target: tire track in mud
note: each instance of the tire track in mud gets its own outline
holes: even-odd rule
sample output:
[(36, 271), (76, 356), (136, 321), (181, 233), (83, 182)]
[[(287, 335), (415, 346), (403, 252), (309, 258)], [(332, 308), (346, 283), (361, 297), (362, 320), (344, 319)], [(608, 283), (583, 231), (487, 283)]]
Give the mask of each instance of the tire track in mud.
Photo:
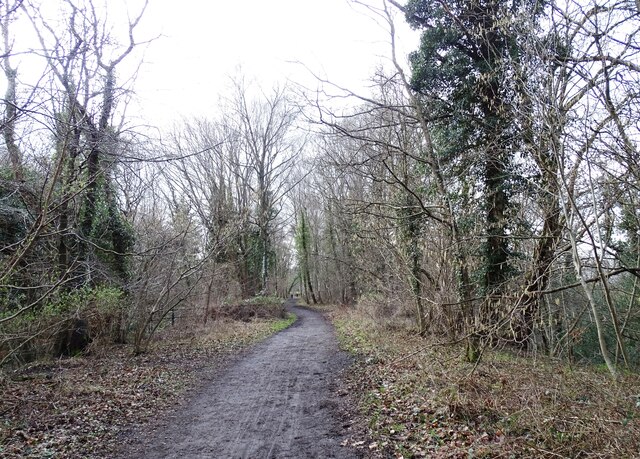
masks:
[(348, 365), (349, 358), (338, 349), (332, 326), (317, 312), (295, 306), (295, 301), (289, 300), (288, 309), (296, 314), (298, 319), (291, 327), (271, 337), (220, 373), (209, 385), (205, 387), (161, 429), (138, 444), (132, 446), (122, 457), (151, 459), (204, 458), (353, 458), (359, 456), (355, 451), (339, 445), (347, 436), (338, 418), (338, 400), (335, 383), (338, 373)]

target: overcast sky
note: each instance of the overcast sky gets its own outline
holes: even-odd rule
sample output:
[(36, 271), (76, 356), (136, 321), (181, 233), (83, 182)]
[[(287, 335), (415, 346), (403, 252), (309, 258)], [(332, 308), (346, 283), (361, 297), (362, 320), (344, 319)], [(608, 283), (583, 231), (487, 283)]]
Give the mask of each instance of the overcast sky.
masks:
[[(167, 127), (184, 118), (214, 114), (220, 96), (228, 85), (230, 77), (239, 73), (265, 87), (291, 80), (311, 88), (317, 87), (313, 73), (341, 86), (360, 92), (381, 64), (391, 67), (389, 59), (391, 52), (388, 25), (364, 7), (350, 0), (180, 0), (150, 0), (135, 34), (136, 41), (141, 42), (158, 37), (150, 43), (140, 46), (118, 66), (118, 83), (131, 87), (126, 81), (138, 71), (133, 87), (137, 96), (127, 104), (128, 124)], [(39, 52), (29, 51), (40, 47), (32, 25), (23, 14), (13, 26), (13, 65), (17, 66), (22, 87), (27, 91), (30, 84), (37, 84), (45, 71), (46, 63)], [(126, 46), (127, 9), (132, 17), (138, 14), (145, 0), (92, 0), (101, 15), (107, 13), (115, 35)], [(418, 47), (418, 34), (408, 28), (401, 14), (397, 14), (396, 21), (399, 59), (406, 63), (407, 54)], [(59, 36), (65, 36), (57, 27), (67, 27), (59, 14), (62, 3), (58, 0), (34, 0), (40, 13)], [(369, 5), (380, 8), (383, 0), (360, 0)], [(5, 80), (0, 77), (0, 91), (4, 92)], [(119, 47), (113, 52), (120, 53), (123, 48)], [(74, 0), (79, 4), (86, 0)]]
[[(364, 8), (353, 5), (349, 0), (181, 0), (151, 0), (137, 34), (141, 39), (162, 35), (145, 49), (144, 63), (136, 80), (137, 104), (132, 111), (143, 114), (145, 124), (162, 125), (184, 116), (201, 116), (215, 111), (216, 103), (228, 80), (241, 67), (242, 73), (266, 86), (289, 79), (311, 86), (313, 81), (306, 67), (343, 86), (360, 89), (381, 62), (387, 62), (390, 54), (389, 32), (372, 18)], [(417, 37), (398, 16), (401, 57), (417, 46)], [(373, 5), (380, 5), (380, 0), (366, 0)], [(126, 5), (133, 9), (131, 1)]]

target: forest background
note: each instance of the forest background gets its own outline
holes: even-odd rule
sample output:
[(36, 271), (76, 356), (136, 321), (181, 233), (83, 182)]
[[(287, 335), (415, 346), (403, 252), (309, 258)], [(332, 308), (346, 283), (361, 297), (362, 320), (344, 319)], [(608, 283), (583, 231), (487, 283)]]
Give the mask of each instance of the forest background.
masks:
[[(135, 79), (119, 71), (144, 62), (138, 51), (155, 41), (138, 33), (145, 7), (116, 19), (98, 2), (65, 0), (50, 9), (29, 0), (2, 3), (0, 62), (4, 75), (0, 177), (0, 364), (8, 369), (42, 358), (79, 352), (92, 343), (132, 343), (135, 353), (143, 352), (156, 331), (176, 323), (205, 323), (255, 296), (285, 297), (298, 292), (309, 302), (356, 306), (380, 324), (413, 329), (417, 335), (465, 345), (465, 359), (476, 363), (487, 348), (507, 348), (530, 356), (545, 355), (567, 362), (603, 364), (612, 377), (637, 369), (640, 357), (640, 245), (639, 90), (639, 5), (631, 1), (476, 0), (358, 3), (388, 34), (388, 60), (371, 75), (368, 90), (350, 90), (314, 73), (315, 87), (289, 81), (266, 87), (239, 73), (232, 77), (213, 114), (185, 120), (155, 136), (129, 123), (126, 106), (135, 93)], [(407, 60), (396, 48), (396, 25), (405, 20), (421, 37)], [(16, 62), (27, 55), (42, 72), (24, 79)], [(32, 38), (25, 48), (18, 39), (26, 29)]]

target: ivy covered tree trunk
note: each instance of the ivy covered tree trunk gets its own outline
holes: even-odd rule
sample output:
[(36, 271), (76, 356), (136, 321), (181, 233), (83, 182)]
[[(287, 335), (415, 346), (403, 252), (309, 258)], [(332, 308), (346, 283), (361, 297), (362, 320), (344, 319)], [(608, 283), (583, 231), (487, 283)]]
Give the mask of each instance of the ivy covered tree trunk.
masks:
[(311, 232), (308, 226), (307, 219), (304, 208), (299, 211), (299, 219), (296, 231), (296, 249), (298, 256), (298, 261), (300, 273), (300, 279), (306, 293), (307, 292), (314, 304), (318, 303), (313, 287), (311, 278), (309, 258), (310, 236)]
[[(416, 311), (416, 322), (420, 336), (426, 334), (428, 328), (423, 299), (423, 276), (427, 273), (422, 267), (422, 260), (423, 256), (420, 244), (422, 235), (422, 221), (423, 215), (418, 202), (414, 195), (403, 189), (398, 213), (401, 242), (409, 273), (409, 283), (415, 304)], [(410, 169), (409, 159), (406, 154), (401, 154), (400, 165), (403, 182), (407, 188), (411, 185), (413, 175)]]
[(0, 20), (2, 33), (4, 40), (4, 47), (8, 52), (2, 59), (2, 68), (3, 66), (6, 82), (6, 89), (4, 101), (4, 116), (2, 120), (2, 132), (5, 144), (11, 165), (14, 180), (19, 181), (24, 180), (24, 174), (22, 160), (22, 154), (16, 138), (16, 123), (18, 115), (18, 104), (16, 92), (18, 71), (12, 67), (9, 58), (8, 18), (4, 20)]
[(56, 152), (62, 167), (60, 214), (58, 218), (58, 231), (59, 231), (57, 248), (58, 266), (61, 273), (72, 273), (78, 252), (78, 239), (73, 234), (73, 228), (76, 223), (75, 219), (74, 210), (71, 205), (73, 191), (77, 178), (77, 159), (80, 154), (81, 131), (76, 119), (77, 111), (68, 105), (65, 111), (59, 114), (56, 120)]
[[(473, 183), (482, 183), (482, 199), (478, 211), (483, 213), (482, 233), (461, 227), (470, 234), (460, 235), (465, 239), (482, 241), (480, 255), (481, 276), (477, 293), (485, 297), (478, 318), (486, 334), (493, 335), (504, 311), (501, 299), (512, 273), (510, 262), (509, 223), (514, 204), (510, 200), (510, 190), (519, 179), (512, 162), (522, 143), (515, 120), (518, 101), (513, 67), (519, 56), (517, 17), (529, 14), (528, 21), (538, 13), (541, 6), (525, 0), (510, 2), (503, 0), (455, 0), (451, 2), (434, 2), (426, 0), (411, 0), (403, 9), (410, 24), (422, 30), (420, 48), (411, 55), (413, 89), (425, 98), (433, 110), (430, 126), (435, 134), (435, 150), (449, 180), (456, 182), (460, 173), (471, 174)], [(455, 193), (469, 192), (464, 186), (450, 188)]]
[[(504, 60), (508, 61), (511, 52), (509, 48), (511, 39), (497, 23), (506, 17), (499, 1), (489, 1), (484, 5), (474, 2), (469, 2), (470, 24), (482, 30), (472, 48), (476, 49), (472, 60), (473, 66), (480, 71), (475, 96), (470, 97), (470, 108), (477, 104), (480, 108), (482, 113), (480, 130), (481, 148), (483, 150), (486, 217), (486, 237), (484, 291), (489, 297), (501, 295), (508, 277), (509, 246), (507, 236), (507, 212), (510, 205), (507, 194), (507, 189), (512, 171), (513, 150), (508, 139), (509, 123), (514, 122), (513, 109), (505, 99), (504, 95), (508, 89), (505, 79), (508, 73)], [(497, 322), (497, 317), (491, 317), (495, 312), (489, 311), (489, 324)]]

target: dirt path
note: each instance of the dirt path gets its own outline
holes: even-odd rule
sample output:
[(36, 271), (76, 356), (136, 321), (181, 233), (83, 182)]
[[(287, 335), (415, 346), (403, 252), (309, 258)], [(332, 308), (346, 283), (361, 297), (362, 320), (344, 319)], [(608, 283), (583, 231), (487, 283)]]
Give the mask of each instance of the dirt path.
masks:
[(335, 389), (335, 379), (339, 371), (347, 365), (348, 359), (339, 349), (331, 326), (320, 314), (291, 304), (287, 307), (299, 317), (294, 325), (257, 346), (252, 351), (229, 367), (189, 402), (187, 406), (167, 421), (165, 426), (139, 444), (131, 446), (121, 457), (150, 459), (171, 458), (352, 458), (358, 456), (354, 451), (339, 445), (345, 438), (345, 432), (337, 416), (339, 402)]

